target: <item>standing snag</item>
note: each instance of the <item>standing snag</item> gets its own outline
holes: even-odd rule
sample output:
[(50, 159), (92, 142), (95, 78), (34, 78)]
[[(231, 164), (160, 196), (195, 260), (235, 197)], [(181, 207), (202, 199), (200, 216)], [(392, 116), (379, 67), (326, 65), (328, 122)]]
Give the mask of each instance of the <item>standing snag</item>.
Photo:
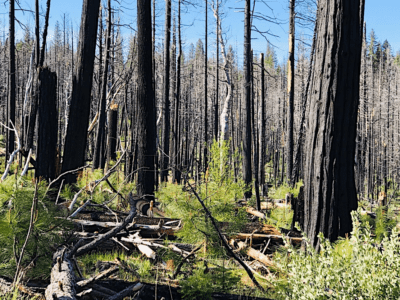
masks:
[(356, 140), (357, 113), (359, 101), (359, 85), (362, 33), (364, 0), (320, 0), (318, 6), (318, 17), (316, 29), (317, 39), (316, 46), (315, 61), (310, 89), (310, 104), (308, 120), (308, 130), (306, 138), (305, 197), (304, 229), (313, 246), (319, 248), (318, 233), (323, 233), (325, 237), (332, 241), (351, 232), (352, 224), (350, 212), (357, 208), (357, 198), (354, 174), (354, 164)]

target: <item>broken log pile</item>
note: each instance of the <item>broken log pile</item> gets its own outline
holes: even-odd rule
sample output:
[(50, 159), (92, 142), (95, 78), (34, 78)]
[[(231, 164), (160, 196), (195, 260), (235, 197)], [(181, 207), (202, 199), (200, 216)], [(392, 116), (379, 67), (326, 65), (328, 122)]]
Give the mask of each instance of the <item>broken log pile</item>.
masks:
[[(176, 239), (176, 234), (183, 226), (181, 220), (162, 217), (149, 217), (141, 215), (137, 204), (140, 198), (134, 198), (131, 193), (129, 197), (130, 209), (129, 213), (114, 211), (108, 208), (89, 204), (72, 217), (67, 218), (77, 226), (73, 236), (73, 244), (69, 246), (63, 246), (54, 254), (50, 282), (45, 290), (38, 292), (22, 285), (18, 285), (18, 289), (31, 296), (35, 296), (39, 299), (122, 299), (126, 297), (136, 295), (136, 299), (145, 299), (146, 294), (155, 287), (138, 282), (125, 283), (124, 288), (114, 288), (104, 284), (105, 280), (120, 270), (137, 275), (136, 271), (119, 258), (107, 263), (101, 272), (89, 278), (83, 278), (76, 257), (95, 251), (105, 251), (118, 250), (128, 252), (137, 251), (157, 264), (157, 249), (165, 249), (173, 252), (182, 257), (181, 263), (174, 269), (173, 276), (165, 281), (170, 287), (179, 285), (175, 280), (180, 271), (183, 264), (193, 259), (207, 260), (203, 257), (197, 257), (196, 254), (204, 245), (180, 244)], [(253, 221), (245, 226), (241, 232), (228, 236), (223, 232), (226, 224), (216, 222), (215, 225), (221, 237), (232, 252), (232, 256), (239, 256), (238, 261), (241, 266), (246, 265), (247, 271), (259, 276), (267, 270), (271, 269), (278, 270), (271, 258), (276, 248), (285, 242), (295, 244), (302, 243), (302, 238), (291, 234), (283, 235), (276, 227)], [(0, 292), (11, 291), (11, 283), (0, 282)], [(250, 208), (246, 208), (247, 212), (262, 219), (266, 219), (265, 215)], [(221, 296), (216, 294), (213, 299), (236, 299), (234, 295)], [(170, 240), (166, 244), (165, 239)]]

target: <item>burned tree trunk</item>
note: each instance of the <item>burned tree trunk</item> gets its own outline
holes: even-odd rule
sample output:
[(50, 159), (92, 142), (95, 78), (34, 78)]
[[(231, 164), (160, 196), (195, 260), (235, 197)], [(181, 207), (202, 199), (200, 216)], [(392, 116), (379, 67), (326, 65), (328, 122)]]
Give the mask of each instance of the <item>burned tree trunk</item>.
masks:
[[(76, 73), (73, 79), (73, 86), (66, 138), (65, 137), (64, 155), (63, 159), (62, 172), (76, 169), (84, 165), (85, 159), (85, 153), (87, 141), (87, 130), (89, 123), (89, 119), (93, 73), (99, 12), (100, 0), (85, 0), (83, 3), (82, 16), (79, 41), (78, 52), (77, 57), (78, 57)], [(77, 178), (77, 174), (68, 174), (65, 179), (65, 183), (71, 183), (75, 182)]]
[[(16, 91), (16, 86), (15, 71), (16, 73), (15, 64), (15, 0), (10, 0), (9, 3), (9, 66), (9, 86), (8, 90), (7, 115), (7, 119), (6, 124), (11, 127), (15, 125), (15, 113)], [(6, 157), (8, 158), (10, 154), (14, 151), (15, 134), (13, 130), (8, 130), (7, 134)]]
[(359, 84), (364, 0), (321, 0), (318, 4), (317, 39), (314, 68), (313, 72), (310, 97), (310, 107), (308, 119), (308, 130), (306, 138), (305, 193), (304, 229), (313, 246), (318, 248), (319, 244), (318, 237), (319, 232), (323, 233), (325, 237), (332, 241), (336, 240), (340, 236), (344, 236), (352, 230), (352, 224), (350, 212), (357, 208), (357, 199), (354, 174), (355, 140), (356, 136), (357, 113), (359, 101)]
[(245, 183), (249, 189), (246, 193), (245, 197), (250, 198), (252, 193), (251, 190), (252, 173), (251, 164), (251, 89), (250, 91), (251, 85), (251, 66), (250, 66), (252, 62), (251, 57), (251, 29), (250, 6), (250, 0), (245, 0), (245, 20), (244, 49), (244, 117), (243, 144), (243, 178)]
[(291, 187), (294, 185), (292, 173), (293, 169), (293, 142), (294, 120), (294, 87), (295, 67), (294, 65), (295, 61), (294, 57), (295, 45), (295, 0), (290, 0), (290, 15), (289, 38), (289, 47), (288, 70), (287, 86), (288, 94), (288, 109), (287, 140), (286, 152), (287, 162), (287, 181)]
[(156, 124), (154, 96), (153, 90), (152, 57), (151, 2), (146, 0), (137, 0), (137, 23), (138, 31), (137, 35), (138, 53), (138, 67), (137, 71), (138, 79), (138, 93), (137, 97), (138, 105), (138, 115), (137, 119), (138, 127), (138, 167), (137, 192), (140, 196), (149, 195), (154, 195), (155, 174), (156, 136)]
[(38, 122), (38, 136), (37, 159), (35, 178), (42, 178), (47, 180), (55, 178), (56, 172), (57, 133), (57, 126), (58, 122), (56, 105), (57, 99), (57, 77), (55, 72), (51, 72), (47, 67), (39, 70), (39, 107), (38, 111), (39, 115)]
[(204, 150), (203, 148), (204, 156), (204, 173), (206, 172), (208, 164), (208, 151), (207, 147), (208, 143), (208, 5), (207, 0), (205, 0), (205, 45), (204, 68)]
[(169, 156), (170, 140), (170, 101), (169, 97), (170, 77), (170, 47), (171, 25), (171, 0), (166, 0), (165, 30), (164, 57), (164, 80), (163, 93), (164, 100), (163, 135), (163, 150), (161, 168), (162, 166), (161, 175), (161, 181), (165, 183), (168, 179)]
[(107, 28), (106, 41), (105, 56), (104, 69), (102, 75), (102, 86), (100, 102), (99, 109), (99, 119), (97, 128), (96, 143), (94, 152), (93, 165), (93, 169), (99, 168), (103, 169), (105, 165), (105, 157), (106, 121), (106, 96), (108, 81), (107, 82), (108, 75), (108, 71), (110, 58), (111, 36), (111, 2), (112, 1), (108, 0), (108, 13)]
[(182, 152), (179, 149), (180, 135), (179, 112), (181, 93), (181, 68), (182, 52), (181, 29), (181, 0), (178, 0), (178, 41), (179, 53), (177, 58), (176, 75), (176, 84), (175, 103), (174, 126), (174, 167), (173, 182), (180, 184), (181, 180), (181, 156)]
[(107, 161), (109, 162), (112, 160), (116, 160), (117, 156), (116, 157), (117, 142), (117, 138), (118, 116), (118, 104), (111, 104), (108, 113), (108, 131), (107, 152)]

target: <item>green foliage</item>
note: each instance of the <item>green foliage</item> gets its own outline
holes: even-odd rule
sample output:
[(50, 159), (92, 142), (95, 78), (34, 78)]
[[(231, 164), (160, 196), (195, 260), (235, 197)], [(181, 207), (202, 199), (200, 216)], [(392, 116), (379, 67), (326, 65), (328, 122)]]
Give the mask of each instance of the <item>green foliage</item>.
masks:
[(335, 243), (331, 243), (320, 235), (320, 242), (321, 248), (319, 254), (311, 249), (305, 251), (290, 249), (291, 253), (287, 260), (281, 260), (281, 268), (287, 271), (286, 284), (275, 284), (281, 299), (398, 299), (400, 295), (400, 278), (397, 274), (400, 267), (400, 242), (398, 238), (399, 233), (395, 227), (389, 237), (384, 237), (381, 244), (377, 245), (375, 241), (371, 236), (371, 230), (369, 226), (364, 226), (360, 219), (359, 212), (352, 212), (353, 230), (350, 239), (342, 239)]
[(269, 191), (268, 196), (272, 198), (273, 199), (285, 199), (287, 193), (292, 193), (295, 198), (297, 198), (299, 193), (300, 187), (303, 186), (303, 182), (301, 181), (296, 183), (294, 188), (289, 187), (287, 183), (284, 183), (277, 188), (271, 188)]
[(375, 233), (377, 241), (382, 241), (384, 237), (388, 235), (396, 225), (396, 220), (394, 219), (394, 215), (392, 211), (387, 209), (383, 207), (379, 207), (376, 211), (375, 228)]
[(240, 275), (233, 270), (222, 267), (217, 268), (209, 270), (205, 267), (201, 267), (194, 270), (193, 274), (186, 279), (186, 280), (182, 282), (182, 289), (181, 291), (185, 299), (212, 299), (211, 296), (212, 293), (228, 293), (237, 287), (240, 280)]
[[(205, 181), (202, 185), (198, 187), (198, 193), (205, 203), (214, 218), (219, 222), (224, 222), (223, 227), (223, 231), (230, 234), (238, 232), (247, 220), (245, 210), (235, 210), (237, 200), (244, 194), (245, 186), (244, 182), (240, 180), (235, 181), (232, 168), (229, 168), (228, 159), (229, 143), (223, 143), (221, 147), (217, 142), (214, 142), (211, 148), (211, 157), (209, 167)], [(222, 248), (219, 244), (219, 238), (216, 232), (198, 200), (192, 193), (186, 192), (184, 186), (173, 184), (167, 184), (156, 195), (169, 217), (182, 219), (184, 225), (182, 230), (176, 234), (184, 241), (188, 243), (197, 244), (206, 240), (211, 247), (206, 251), (210, 254), (221, 254)]]
[[(293, 210), (289, 208), (284, 208), (276, 207), (272, 209), (271, 209), (267, 216), (271, 219), (266, 221), (268, 222), (267, 223), (274, 226), (278, 228), (284, 228), (288, 229), (291, 227), (293, 216)], [(275, 222), (271, 221), (269, 220), (275, 220)]]
[[(20, 254), (28, 232), (30, 221), (32, 203), (35, 191), (35, 187), (32, 182), (24, 178), (20, 178), (16, 180), (14, 176), (10, 176), (0, 184), (0, 245), (2, 245), (0, 252), (0, 275), (13, 277), (16, 269), (16, 261)], [(30, 268), (27, 274), (28, 278), (46, 278), (50, 273), (53, 252), (60, 243), (64, 241), (64, 237), (60, 233), (61, 230), (69, 229), (69, 225), (64, 220), (54, 217), (65, 217), (64, 213), (60, 210), (49, 200), (45, 194), (47, 187), (44, 183), (40, 183), (38, 187), (38, 202), (34, 216), (33, 230), (27, 244), (24, 256), (21, 265), (24, 269), (32, 262), (35, 268)]]
[[(112, 208), (122, 209), (121, 208), (118, 203), (119, 197), (114, 197), (116, 195), (103, 191), (106, 190), (111, 190), (107, 182), (103, 181), (98, 185), (94, 191), (92, 191), (96, 181), (104, 177), (103, 170), (99, 169), (96, 170), (86, 169), (78, 177), (77, 183), (74, 185), (66, 185), (60, 194), (60, 197), (68, 201), (72, 200), (77, 191), (83, 188), (85, 190), (79, 195), (78, 202), (84, 202), (89, 199), (94, 203), (100, 204), (108, 201), (112, 198), (115, 198), (115, 201), (108, 205)], [(125, 181), (123, 172), (116, 171), (109, 176), (108, 179), (112, 186), (122, 194), (128, 195), (127, 194), (134, 189), (134, 183), (129, 183)], [(116, 163), (111, 161), (110, 168)], [(126, 207), (129, 204), (125, 203)]]

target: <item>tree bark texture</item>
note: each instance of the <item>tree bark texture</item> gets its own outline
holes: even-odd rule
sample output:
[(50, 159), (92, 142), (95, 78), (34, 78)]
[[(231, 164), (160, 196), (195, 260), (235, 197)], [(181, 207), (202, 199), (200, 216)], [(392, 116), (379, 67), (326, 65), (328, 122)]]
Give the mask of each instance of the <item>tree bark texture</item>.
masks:
[(304, 229), (313, 246), (319, 248), (318, 233), (323, 233), (325, 237), (332, 241), (336, 240), (340, 236), (344, 236), (351, 231), (352, 225), (350, 211), (357, 209), (357, 199), (354, 175), (355, 141), (356, 135), (357, 113), (359, 101), (359, 88), (360, 66), (362, 39), (362, 25), (363, 11), (362, 0), (320, 0), (318, 6), (317, 40), (314, 66), (310, 94), (310, 107), (308, 119), (308, 130), (306, 138), (305, 199)]
[(161, 178), (162, 183), (168, 180), (169, 157), (170, 137), (170, 100), (169, 96), (170, 88), (170, 49), (171, 27), (171, 0), (166, 0), (165, 30), (164, 49), (164, 80), (163, 93), (164, 101), (164, 115), (163, 122), (164, 120), (163, 133), (163, 146)]
[(288, 108), (287, 139), (286, 153), (287, 159), (287, 181), (291, 187), (294, 183), (292, 179), (293, 163), (293, 143), (294, 121), (294, 96), (295, 58), (295, 0), (290, 0), (290, 14), (289, 37), (289, 47), (288, 70), (287, 84), (288, 96)]
[(57, 99), (57, 76), (55, 72), (51, 72), (47, 67), (39, 70), (39, 106), (38, 111), (39, 115), (38, 122), (38, 136), (37, 161), (35, 177), (38, 178), (42, 178), (47, 180), (56, 178), (56, 163), (57, 141), (57, 130), (58, 118), (56, 105)]
[(109, 162), (112, 160), (116, 160), (117, 156), (116, 154), (117, 144), (118, 114), (118, 104), (111, 104), (108, 113), (108, 130), (107, 153), (107, 161)]
[[(62, 171), (63, 172), (76, 169), (84, 165), (85, 159), (85, 152), (87, 141), (87, 130), (89, 123), (89, 119), (93, 73), (97, 33), (99, 12), (100, 0), (84, 0), (83, 5), (77, 57), (76, 72), (73, 81), (73, 87), (66, 138), (65, 139), (64, 153)], [(65, 184), (76, 182), (77, 174), (68, 174), (65, 179)]]
[(99, 119), (97, 128), (96, 143), (94, 152), (93, 165), (93, 169), (99, 168), (103, 169), (105, 165), (105, 155), (106, 125), (106, 103), (108, 80), (107, 81), (110, 58), (111, 38), (111, 2), (112, 1), (108, 0), (108, 10), (106, 42), (105, 54), (104, 69), (102, 75), (102, 86), (100, 102), (99, 109)]
[(181, 94), (181, 64), (182, 52), (181, 29), (181, 0), (179, 0), (178, 3), (178, 45), (179, 49), (176, 66), (176, 80), (175, 103), (174, 126), (174, 169), (173, 182), (180, 184), (181, 180), (181, 155), (182, 153), (179, 149), (179, 142), (181, 141), (180, 136), (180, 129), (182, 126), (179, 121), (179, 114)]
[[(15, 112), (16, 90), (16, 79), (15, 74), (16, 70), (15, 65), (15, 0), (10, 0), (9, 3), (9, 86), (8, 90), (7, 117), (7, 125), (12, 127), (11, 122), (15, 127)], [(15, 134), (13, 130), (7, 130), (7, 136), (6, 157), (8, 158), (10, 154), (14, 151)]]
[(150, 1), (144, 0), (137, 0), (137, 15), (138, 59), (138, 66), (137, 70), (138, 80), (138, 93), (137, 97), (138, 105), (138, 114), (137, 118), (138, 126), (138, 167), (137, 192), (139, 196), (150, 195), (154, 195), (154, 190), (155, 178), (154, 174), (156, 149), (156, 124), (152, 74), (152, 44), (151, 5)]
[(243, 142), (243, 178), (245, 183), (250, 190), (246, 193), (245, 197), (250, 198), (252, 193), (250, 187), (252, 179), (251, 158), (251, 73), (251, 68), (250, 64), (252, 63), (251, 56), (251, 29), (250, 6), (250, 0), (245, 0), (245, 11), (244, 50), (244, 119)]
[(205, 0), (205, 46), (204, 69), (204, 150), (203, 148), (204, 154), (204, 173), (207, 169), (208, 163), (208, 5), (207, 0)]

